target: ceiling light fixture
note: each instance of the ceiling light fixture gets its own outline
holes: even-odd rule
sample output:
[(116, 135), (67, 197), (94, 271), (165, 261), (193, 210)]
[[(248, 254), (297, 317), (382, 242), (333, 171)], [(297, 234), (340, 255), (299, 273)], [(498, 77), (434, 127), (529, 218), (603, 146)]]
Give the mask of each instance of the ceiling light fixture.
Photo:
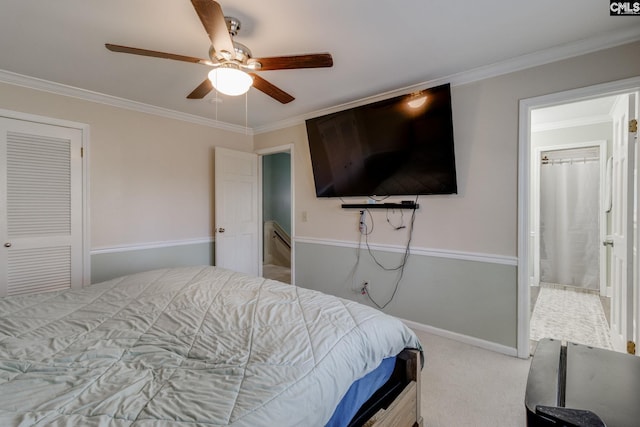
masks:
[(415, 97), (408, 101), (407, 103), (411, 108), (416, 109), (420, 107), (426, 103), (427, 97), (428, 96), (425, 95), (421, 96)]
[(246, 93), (252, 85), (253, 81), (252, 77), (232, 64), (226, 64), (222, 66), (214, 69), (209, 72), (208, 77), (214, 87), (217, 91), (230, 96), (238, 96)]

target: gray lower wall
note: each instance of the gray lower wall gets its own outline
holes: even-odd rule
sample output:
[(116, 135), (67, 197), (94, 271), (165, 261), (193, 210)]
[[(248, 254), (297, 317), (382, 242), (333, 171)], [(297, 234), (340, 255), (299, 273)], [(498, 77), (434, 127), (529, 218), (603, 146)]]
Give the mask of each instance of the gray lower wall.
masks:
[[(514, 348), (517, 346), (517, 266), (420, 255), (410, 255), (396, 295), (383, 311), (392, 315), (426, 325)], [(326, 244), (295, 242), (296, 285), (375, 306), (359, 292), (364, 281), (369, 282), (370, 294), (381, 306), (391, 297), (399, 273), (384, 271), (376, 265), (366, 250), (362, 248), (358, 262), (357, 249)], [(196, 265), (214, 265), (214, 242), (166, 247), (91, 254), (92, 284), (124, 275), (160, 268)], [(382, 251), (372, 251), (384, 266), (397, 266), (403, 254)]]
[(97, 283), (124, 275), (161, 268), (200, 265), (214, 265), (214, 242), (208, 242), (157, 248), (129, 250), (117, 252), (91, 254), (91, 283)]
[[(517, 348), (517, 266), (419, 255), (410, 255), (397, 292), (393, 301), (382, 311), (407, 320), (514, 348)], [(379, 305), (383, 305), (391, 296), (399, 273), (384, 271), (373, 262), (366, 249), (361, 250), (360, 259), (354, 271), (357, 260), (357, 250), (352, 248), (312, 243), (295, 243), (296, 276), (295, 285), (320, 291), (367, 304), (373, 305), (360, 291), (364, 279), (370, 283), (370, 293)], [(380, 251), (372, 251), (384, 266), (397, 266), (403, 254)]]

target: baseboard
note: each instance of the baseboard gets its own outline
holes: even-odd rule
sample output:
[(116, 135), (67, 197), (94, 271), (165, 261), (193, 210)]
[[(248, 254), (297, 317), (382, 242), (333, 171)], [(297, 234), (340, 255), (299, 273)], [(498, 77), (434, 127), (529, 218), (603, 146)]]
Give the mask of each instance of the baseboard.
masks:
[(446, 330), (404, 319), (398, 318), (410, 328), (416, 330), (436, 335), (481, 348), (514, 357), (518, 357), (517, 349), (492, 342)]

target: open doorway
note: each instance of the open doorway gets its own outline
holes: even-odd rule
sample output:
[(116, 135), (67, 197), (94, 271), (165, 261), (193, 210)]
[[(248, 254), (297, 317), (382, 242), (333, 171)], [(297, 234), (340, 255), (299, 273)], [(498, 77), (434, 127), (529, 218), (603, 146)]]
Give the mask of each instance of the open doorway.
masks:
[(292, 213), (292, 176), (291, 151), (288, 147), (285, 151), (278, 151), (261, 154), (262, 184), (262, 257), (263, 261), (262, 272), (263, 277), (287, 283), (292, 283), (292, 267), (293, 249), (292, 238), (293, 234)]
[[(531, 236), (533, 244), (530, 284), (530, 336), (533, 350), (537, 341), (546, 337), (612, 350), (610, 336), (610, 299), (607, 295), (608, 273), (607, 248), (602, 244), (609, 233), (608, 223), (611, 207), (606, 201), (610, 196), (606, 174), (612, 131), (612, 121), (608, 114), (593, 116), (594, 111), (609, 111), (615, 100), (592, 100), (598, 105), (585, 106), (574, 103), (555, 107), (555, 114), (539, 110), (532, 111), (531, 153)], [(584, 111), (586, 115), (578, 122), (572, 122), (567, 126), (563, 113), (558, 108)], [(544, 123), (540, 122), (540, 116), (545, 116), (555, 121)], [(594, 141), (583, 141), (587, 136), (601, 138)]]
[[(555, 306), (542, 313), (542, 323), (552, 329), (565, 324), (583, 337), (602, 339), (586, 342), (580, 335), (552, 336), (557, 339), (625, 351), (617, 335), (633, 338), (638, 334), (631, 325), (637, 316), (637, 278), (633, 277), (634, 264), (638, 262), (631, 250), (638, 234), (634, 209), (636, 181), (634, 143), (629, 144), (627, 169), (622, 173), (610, 159), (622, 157), (615, 155), (617, 135), (630, 135), (630, 131), (619, 132), (621, 125), (637, 115), (637, 94), (640, 78), (623, 81), (533, 98), (521, 101), (520, 126), (519, 221), (519, 324), (518, 357), (527, 357), (533, 348), (528, 338), (536, 339), (535, 313), (543, 293)], [(615, 240), (616, 211), (626, 222), (623, 233), (625, 240), (617, 244), (618, 249), (626, 248), (628, 264), (617, 269), (611, 241)], [(599, 331), (571, 310), (571, 306), (581, 308), (590, 305), (588, 316), (595, 314), (603, 328)], [(616, 105), (625, 104), (630, 115), (618, 121)], [(626, 185), (616, 185), (615, 178), (623, 176)], [(569, 212), (559, 212), (557, 204), (565, 204)], [(567, 315), (561, 319), (551, 318), (556, 314)], [(585, 295), (593, 302), (588, 304), (584, 302)], [(541, 334), (548, 337), (552, 332), (547, 331)], [(613, 192), (613, 214), (610, 197)]]

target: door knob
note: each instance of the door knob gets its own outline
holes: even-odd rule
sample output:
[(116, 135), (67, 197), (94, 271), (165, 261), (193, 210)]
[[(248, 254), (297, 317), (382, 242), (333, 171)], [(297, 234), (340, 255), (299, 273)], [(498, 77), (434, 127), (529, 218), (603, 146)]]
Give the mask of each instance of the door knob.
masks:
[(221, 227), (219, 229), (218, 227), (218, 232), (220, 233), (224, 233), (225, 231), (225, 229)]
[(4, 245), (4, 247), (8, 248), (12, 246), (13, 245), (9, 242), (6, 242)]
[(604, 242), (603, 240), (603, 245), (606, 246), (608, 246), (613, 247), (614, 245), (614, 244), (613, 240), (605, 240)]

